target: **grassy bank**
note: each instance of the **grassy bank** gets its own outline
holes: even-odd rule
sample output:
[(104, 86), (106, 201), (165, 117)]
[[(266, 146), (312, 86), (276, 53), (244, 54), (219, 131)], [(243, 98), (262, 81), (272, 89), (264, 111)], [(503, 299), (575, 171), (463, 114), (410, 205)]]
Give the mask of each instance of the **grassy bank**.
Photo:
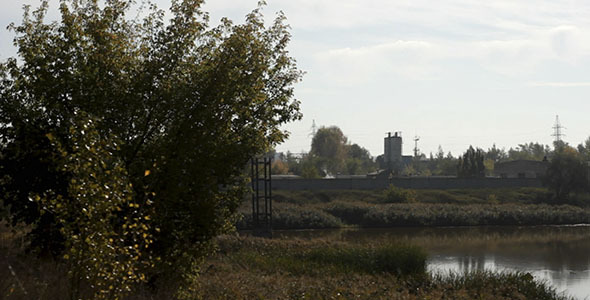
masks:
[(533, 280), (529, 274), (514, 273), (496, 274), (486, 272), (482, 273), (460, 274), (452, 276), (434, 276), (425, 272), (425, 255), (420, 248), (404, 245), (381, 244), (365, 245), (351, 244), (321, 240), (304, 241), (300, 240), (265, 240), (254, 238), (223, 237), (220, 241), (220, 252), (210, 259), (201, 274), (201, 290), (204, 297), (214, 299), (567, 299), (556, 294), (554, 290)]
[[(385, 191), (278, 191), (273, 194), (273, 224), (275, 229), (338, 228), (349, 226), (372, 227), (423, 226), (470, 226), (493, 225), (556, 225), (590, 223), (590, 209), (585, 202), (578, 200), (568, 204), (551, 203), (546, 189), (530, 188), (509, 189), (441, 190), (423, 190), (411, 191), (408, 201), (399, 201), (397, 194), (393, 197)], [(245, 203), (241, 210), (244, 218), (237, 224), (240, 229), (251, 228), (251, 218), (249, 206)]]

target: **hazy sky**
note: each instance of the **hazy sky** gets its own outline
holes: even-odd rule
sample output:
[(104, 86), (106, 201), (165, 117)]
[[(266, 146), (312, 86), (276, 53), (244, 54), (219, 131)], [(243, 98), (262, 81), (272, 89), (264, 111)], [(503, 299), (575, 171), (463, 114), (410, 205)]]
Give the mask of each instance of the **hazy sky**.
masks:
[[(302, 103), (303, 121), (284, 126), (293, 135), (277, 150), (297, 152), (309, 151), (312, 120), (319, 126), (338, 125), (352, 142), (367, 148), (375, 156), (383, 153), (383, 138), (388, 131), (403, 131), (404, 154), (412, 153), (414, 135), (420, 136), (419, 148), (425, 153), (435, 152), (438, 146), (457, 155), (471, 145), (486, 149), (494, 143), (507, 149), (521, 143), (533, 141), (550, 144), (553, 125), (557, 114), (565, 128), (565, 141), (576, 146), (590, 135), (590, 7), (590, 1), (558, 0), (505, 1), (345, 0), (269, 0), (264, 12), (270, 21), (280, 9), (286, 14), (293, 36), (290, 51), (306, 74), (302, 82), (296, 86), (296, 96)], [(237, 22), (256, 5), (257, 0), (216, 0), (206, 4), (204, 9), (210, 13), (213, 22), (226, 15)], [(0, 27), (20, 20), (23, 3), (37, 4), (37, 0), (2, 0)], [(10, 43), (12, 34), (3, 29), (0, 33), (0, 59), (15, 55)], [(162, 7), (167, 8), (171, 0), (155, 0)], [(50, 0), (55, 8), (59, 1)]]

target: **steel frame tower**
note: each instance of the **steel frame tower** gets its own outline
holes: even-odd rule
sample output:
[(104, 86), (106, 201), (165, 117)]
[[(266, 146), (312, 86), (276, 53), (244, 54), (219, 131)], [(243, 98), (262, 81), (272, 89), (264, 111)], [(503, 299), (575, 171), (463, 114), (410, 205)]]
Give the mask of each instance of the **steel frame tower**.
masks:
[(565, 129), (565, 127), (564, 127), (560, 124), (559, 117), (560, 116), (556, 115), (556, 118), (554, 126), (553, 125), (554, 133), (551, 135), (555, 137), (555, 142), (561, 142), (562, 140), (562, 136), (564, 136), (566, 135), (562, 133), (562, 129)]
[(252, 212), (253, 232), (254, 236), (272, 237), (272, 192), (271, 167), (272, 157), (265, 157), (261, 158), (252, 158), (251, 163), (252, 204)]

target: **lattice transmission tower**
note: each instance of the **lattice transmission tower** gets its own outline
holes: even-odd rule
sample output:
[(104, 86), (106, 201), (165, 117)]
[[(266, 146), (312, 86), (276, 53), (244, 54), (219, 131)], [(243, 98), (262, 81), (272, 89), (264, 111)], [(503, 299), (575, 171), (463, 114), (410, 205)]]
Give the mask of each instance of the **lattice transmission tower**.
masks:
[(566, 128), (564, 127), (560, 124), (559, 117), (560, 116), (556, 115), (555, 123), (553, 127), (554, 133), (551, 135), (555, 138), (555, 142), (558, 143), (562, 141), (562, 137), (566, 135), (561, 131)]
[(311, 133), (308, 135), (312, 137), (312, 138), (315, 137), (317, 130), (317, 128), (316, 123), (314, 118), (311, 128)]

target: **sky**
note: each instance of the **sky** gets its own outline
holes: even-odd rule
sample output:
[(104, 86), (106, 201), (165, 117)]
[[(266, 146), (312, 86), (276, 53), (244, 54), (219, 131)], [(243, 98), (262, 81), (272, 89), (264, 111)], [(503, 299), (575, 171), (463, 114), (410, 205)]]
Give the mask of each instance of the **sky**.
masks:
[[(283, 126), (292, 134), (286, 142), (277, 146), (277, 151), (306, 152), (310, 150), (312, 125), (340, 127), (350, 142), (366, 147), (374, 157), (383, 153), (383, 140), (387, 132), (401, 131), (404, 139), (404, 155), (413, 154), (414, 136), (419, 136), (418, 149), (427, 155), (436, 152), (439, 146), (457, 156), (471, 145), (486, 149), (494, 145), (508, 149), (527, 142), (553, 143), (553, 128), (557, 114), (564, 128), (563, 140), (575, 146), (590, 136), (590, 53), (590, 1), (562, 0), (485, 1), (463, 0), (268, 0), (263, 12), (270, 23), (278, 11), (284, 12), (291, 27), (292, 40), (288, 50), (305, 74), (302, 81), (295, 86), (296, 98), (301, 101), (303, 120)], [(0, 16), (0, 60), (16, 55), (11, 43), (13, 34), (4, 28), (11, 22), (21, 22), (23, 4), (37, 5), (38, 0), (3, 0)], [(223, 15), (239, 23), (257, 4), (257, 0), (218, 0), (206, 2), (202, 10), (209, 12), (213, 26)], [(154, 0), (162, 8), (170, 7), (170, 0)], [(57, 18), (57, 11), (53, 8), (48, 18)], [(50, 0), (50, 5), (55, 9), (60, 1)]]

